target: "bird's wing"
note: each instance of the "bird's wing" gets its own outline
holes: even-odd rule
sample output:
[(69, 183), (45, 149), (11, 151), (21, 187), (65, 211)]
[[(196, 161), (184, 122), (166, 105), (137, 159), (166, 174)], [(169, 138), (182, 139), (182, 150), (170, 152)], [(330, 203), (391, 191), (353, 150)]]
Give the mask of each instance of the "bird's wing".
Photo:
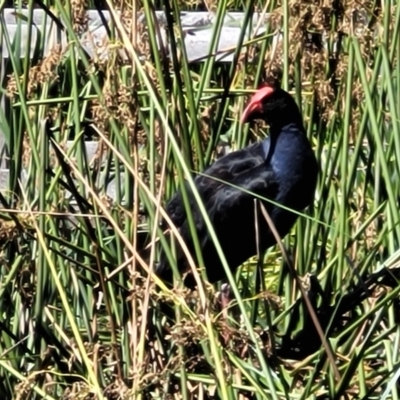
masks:
[[(241, 173), (252, 169), (258, 165), (262, 164), (266, 157), (264, 153), (263, 144), (259, 142), (245, 148), (228, 154), (214, 162), (211, 166), (204, 171), (204, 175), (211, 175), (220, 179), (229, 181)], [(201, 180), (201, 177), (197, 178)]]
[(272, 169), (264, 164), (259, 164), (258, 166), (244, 171), (236, 176), (226, 184), (222, 184), (218, 191), (215, 191), (209, 200), (216, 208), (214, 212), (217, 214), (229, 213), (229, 210), (236, 210), (246, 201), (251, 197), (251, 193), (268, 198), (275, 198), (279, 188), (275, 173)]
[[(224, 226), (225, 222), (237, 219), (238, 214), (247, 213), (249, 205), (252, 209), (252, 204), (253, 194), (268, 198), (275, 199), (279, 188), (276, 176), (272, 169), (264, 164), (259, 164), (252, 168), (246, 169), (224, 183), (214, 179), (215, 175), (220, 178), (221, 174), (214, 171), (214, 175), (209, 177), (204, 175), (196, 184), (199, 191), (212, 224), (216, 228)], [(196, 225), (196, 229), (203, 249), (209, 239), (205, 222), (196, 202), (193, 199), (192, 208), (192, 213)], [(182, 232), (188, 232), (188, 223), (185, 218), (181, 227)]]
[[(253, 174), (257, 174), (259, 165), (260, 172), (265, 170), (264, 161), (265, 157), (263, 145), (260, 141), (244, 149), (230, 153), (214, 162), (213, 164), (195, 178), (195, 185), (205, 203), (209, 204), (222, 187), (226, 187), (225, 182), (229, 182), (241, 186), (241, 181), (246, 181), (246, 176), (252, 178)], [(177, 192), (171, 199), (167, 205), (166, 210), (171, 219), (178, 228), (182, 226), (186, 220), (186, 214), (181, 193)], [(185, 183), (192, 211), (199, 208), (188, 183)], [(256, 188), (256, 182), (252, 186)]]

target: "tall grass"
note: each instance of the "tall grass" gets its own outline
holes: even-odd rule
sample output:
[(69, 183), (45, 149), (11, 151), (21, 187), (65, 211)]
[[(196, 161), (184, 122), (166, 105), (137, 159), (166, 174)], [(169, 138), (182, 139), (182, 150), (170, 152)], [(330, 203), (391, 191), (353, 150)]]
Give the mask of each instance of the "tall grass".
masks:
[[(20, 2), (15, 6), (19, 30), (11, 41), (2, 17), (0, 31), (9, 55), (0, 95), (9, 104), (0, 115), (0, 128), (6, 135), (9, 173), (8, 188), (1, 193), (0, 228), (0, 392), (4, 398), (133, 398), (234, 399), (399, 398), (398, 379), (400, 333), (398, 322), (400, 138), (399, 134), (400, 12), (394, 3), (333, 3), (329, 9), (321, 2), (248, 2), (222, 1), (195, 6), (189, 2), (76, 2), (46, 2), (45, 19), (60, 18), (68, 46), (45, 52), (46, 38), (38, 34), (36, 43), (21, 34), (23, 23), (36, 30), (33, 18), (34, 1), (23, 11)], [(177, 189), (182, 190), (187, 208), (186, 180), (193, 188), (193, 177), (216, 158), (221, 142), (236, 150), (269, 134), (265, 126), (241, 127), (237, 120), (248, 96), (269, 75), (277, 76), (298, 102), (321, 169), (315, 201), (284, 242), (291, 260), (286, 260), (278, 245), (261, 257), (265, 280), (256, 291), (256, 258), (250, 260), (233, 276), (225, 262), (234, 297), (226, 320), (218, 304), (219, 285), (208, 285), (204, 271), (196, 274), (199, 289), (190, 293), (178, 280), (172, 291), (151, 273), (161, 245), (165, 250), (178, 277), (173, 243), (182, 240), (162, 207)], [(208, 57), (201, 61), (189, 63), (184, 43), (186, 36), (199, 34), (200, 27), (181, 27), (180, 11), (198, 7), (215, 11)], [(97, 50), (108, 57), (90, 57), (78, 40), (86, 28), (85, 10), (98, 7), (109, 9), (109, 43)], [(233, 9), (243, 11), (239, 44), (231, 51), (232, 62), (218, 62), (217, 48), (224, 24), (239, 24), (225, 19)], [(323, 345), (301, 291), (288, 266), (292, 261), (329, 345)], [(268, 14), (262, 34), (249, 36), (257, 21), (253, 18), (258, 12)], [(87, 138), (98, 141), (98, 150), (92, 159), (84, 150)], [(190, 256), (193, 270), (202, 263), (199, 245)], [(160, 311), (162, 302), (174, 306), (174, 321)], [(165, 22), (159, 22), (154, 14), (157, 9), (165, 10)], [(165, 220), (173, 235), (168, 235), (160, 228), (159, 220)], [(33, 57), (19, 56), (23, 44)], [(115, 187), (113, 199), (106, 195)], [(331, 347), (335, 364), (328, 354)]]

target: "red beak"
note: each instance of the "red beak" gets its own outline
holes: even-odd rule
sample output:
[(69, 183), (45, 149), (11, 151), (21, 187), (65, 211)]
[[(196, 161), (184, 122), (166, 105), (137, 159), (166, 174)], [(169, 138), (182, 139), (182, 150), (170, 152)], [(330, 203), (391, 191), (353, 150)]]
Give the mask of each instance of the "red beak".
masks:
[(250, 102), (245, 109), (241, 117), (240, 122), (242, 124), (243, 124), (249, 121), (250, 117), (253, 113), (255, 111), (258, 109), (260, 110), (261, 109), (261, 105), (260, 101), (250, 101)]
[(257, 90), (257, 91), (252, 97), (249, 103), (245, 109), (241, 117), (240, 122), (241, 123), (243, 124), (250, 121), (251, 116), (256, 110), (261, 111), (262, 111), (262, 101), (273, 93), (275, 89), (273, 87), (269, 86), (264, 86)]

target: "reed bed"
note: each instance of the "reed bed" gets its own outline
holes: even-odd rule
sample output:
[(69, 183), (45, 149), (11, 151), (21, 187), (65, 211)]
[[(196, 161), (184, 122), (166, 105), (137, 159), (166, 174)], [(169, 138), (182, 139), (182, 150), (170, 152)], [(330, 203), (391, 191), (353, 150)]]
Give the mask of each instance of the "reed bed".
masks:
[[(53, 1), (35, 2), (14, 2), (18, 26), (30, 26), (28, 38), (19, 32), (11, 41), (2, 12), (0, 34), (10, 56), (2, 61), (5, 69), (0, 98), (7, 105), (0, 110), (0, 127), (6, 138), (7, 154), (2, 156), (9, 170), (8, 187), (0, 195), (0, 388), (1, 398), (30, 399), (351, 399), (399, 399), (399, 327), (400, 153), (399, 112), (400, 96), (400, 9), (394, 1), (241, 1), (237, 0), (201, 1)], [(303, 214), (284, 243), (288, 257), (276, 246), (260, 257), (264, 277), (261, 290), (256, 290), (257, 258), (251, 259), (229, 279), (234, 295), (227, 318), (223, 318), (218, 302), (220, 284), (210, 286), (199, 271), (200, 286), (193, 293), (177, 282), (172, 291), (151, 273), (162, 245), (176, 270), (172, 241), (159, 226), (167, 199), (224, 151), (233, 151), (269, 134), (265, 126), (242, 127), (238, 121), (247, 98), (265, 78), (272, 75), (279, 78), (301, 106), (304, 122), (321, 168), (314, 205)], [(207, 57), (189, 63), (183, 40), (200, 32), (204, 27), (182, 28), (180, 12), (201, 10), (215, 13)], [(78, 40), (87, 29), (87, 9), (108, 10), (107, 39), (90, 55)], [(230, 50), (232, 62), (220, 62), (216, 52), (225, 17), (235, 10), (244, 13), (239, 25), (241, 32), (238, 45)], [(66, 46), (56, 46), (46, 53), (46, 36), (34, 36), (34, 9), (39, 9), (66, 32)], [(262, 32), (254, 36), (254, 15), (267, 15)], [(94, 157), (88, 157), (84, 147), (88, 139), (99, 143)], [(173, 322), (163, 314), (161, 304), (172, 305), (175, 315)], [(324, 342), (316, 331), (313, 311), (323, 332)], [(33, 57), (20, 57), (22, 45)], [(162, 22), (155, 15), (155, 10), (165, 11)], [(290, 272), (293, 263), (298, 279)]]

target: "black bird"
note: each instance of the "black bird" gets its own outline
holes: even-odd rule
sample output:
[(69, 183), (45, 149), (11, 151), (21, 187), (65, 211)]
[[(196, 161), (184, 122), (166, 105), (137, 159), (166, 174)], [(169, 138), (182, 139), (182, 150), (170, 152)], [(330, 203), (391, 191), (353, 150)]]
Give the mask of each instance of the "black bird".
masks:
[[(251, 192), (297, 211), (301, 211), (313, 202), (318, 172), (318, 167), (316, 159), (306, 135), (299, 109), (291, 95), (274, 84), (268, 83), (257, 90), (244, 111), (240, 121), (244, 123), (259, 119), (265, 120), (270, 126), (270, 137), (220, 158), (204, 171), (202, 175), (197, 176), (194, 181), (220, 242), (228, 264), (232, 271), (248, 259), (257, 254), (257, 246), (254, 197), (246, 192)], [(221, 280), (226, 276), (221, 262), (196, 201), (188, 185), (187, 190), (208, 278), (211, 283)], [(179, 191), (172, 198), (165, 209), (178, 229), (193, 256), (195, 252), (183, 200)], [(263, 203), (282, 238), (287, 234), (299, 215), (265, 201)], [(258, 216), (258, 237), (259, 249), (263, 251), (277, 243), (265, 219), (259, 209)], [(172, 282), (172, 272), (166, 256), (162, 252), (160, 261), (156, 268), (156, 274), (165, 281)], [(178, 267), (181, 273), (190, 271), (189, 264), (178, 243), (177, 247)], [(189, 273), (185, 280), (186, 287), (195, 287), (194, 278)]]

